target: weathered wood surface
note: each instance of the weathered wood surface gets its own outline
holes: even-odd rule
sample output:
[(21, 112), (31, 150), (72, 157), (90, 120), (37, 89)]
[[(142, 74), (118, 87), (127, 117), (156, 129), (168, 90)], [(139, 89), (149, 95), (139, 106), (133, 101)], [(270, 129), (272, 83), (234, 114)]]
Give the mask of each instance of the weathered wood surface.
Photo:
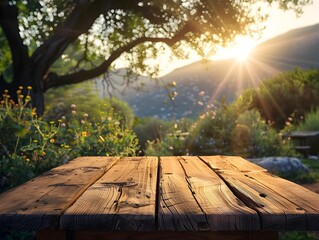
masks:
[(161, 197), (159, 205), (159, 222), (160, 230), (185, 231), (202, 231), (239, 230), (255, 230), (260, 229), (258, 214), (253, 210), (245, 206), (243, 202), (234, 195), (227, 186), (212, 169), (208, 168), (203, 162), (193, 157), (163, 157), (160, 159), (161, 171), (160, 194)]
[(116, 233), (120, 236), (122, 232), (136, 232), (141, 231), (145, 233), (157, 232), (159, 240), (161, 233), (168, 233), (167, 237), (179, 232), (216, 231), (242, 231), (306, 230), (319, 230), (319, 195), (300, 186), (272, 175), (262, 168), (239, 157), (211, 156), (195, 157), (139, 157), (129, 158), (89, 157), (79, 158), (67, 164), (54, 169), (12, 190), (0, 195), (0, 231), (15, 230), (26, 230), (59, 229), (58, 233), (64, 230), (69, 234), (75, 234), (79, 231), (91, 230), (92, 235), (97, 230)]
[(64, 165), (53, 169), (36, 178), (31, 180), (24, 184), (5, 193), (0, 196), (0, 231), (13, 230), (34, 230), (46, 228), (59, 228), (59, 217), (85, 190), (105, 173), (106, 167), (112, 164), (115, 158), (89, 157), (82, 157), (74, 160)]
[(158, 164), (157, 158), (152, 157), (146, 158), (126, 158), (119, 161), (100, 178), (97, 182), (87, 189), (83, 195), (65, 212), (61, 218), (61, 229), (87, 229), (117, 231), (150, 231), (155, 230), (155, 213), (157, 174)]
[(246, 164), (246, 160), (236, 157), (219, 157), (223, 160), (218, 161), (213, 157), (201, 157), (206, 163), (214, 169), (219, 176), (228, 186), (234, 194), (238, 197), (248, 206), (256, 211), (260, 217), (261, 228), (264, 230), (319, 230), (319, 195), (294, 183), (275, 176), (261, 169), (252, 163)]

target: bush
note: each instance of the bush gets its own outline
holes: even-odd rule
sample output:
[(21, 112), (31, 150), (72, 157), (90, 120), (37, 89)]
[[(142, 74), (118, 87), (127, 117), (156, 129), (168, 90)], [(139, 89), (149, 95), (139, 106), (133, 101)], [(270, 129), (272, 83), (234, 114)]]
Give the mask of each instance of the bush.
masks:
[(121, 126), (131, 129), (134, 123), (134, 115), (133, 111), (126, 102), (121, 101), (115, 98), (108, 99), (99, 97), (99, 92), (96, 91), (92, 82), (86, 82), (80, 84), (57, 88), (55, 89), (51, 89), (45, 94), (46, 110), (43, 119), (47, 121), (57, 120), (62, 118), (63, 116), (69, 119), (74, 116), (70, 110), (70, 105), (81, 106), (81, 107), (76, 109), (77, 116), (83, 116), (84, 114), (88, 114), (92, 120), (94, 118), (99, 119), (101, 112), (108, 112), (112, 111), (117, 114), (120, 119)]
[(127, 126), (119, 114), (115, 113), (109, 105), (97, 107), (99, 112), (99, 116), (92, 118), (87, 114), (79, 115), (75, 105), (71, 105), (69, 118), (63, 117), (55, 121), (44, 121), (36, 116), (35, 111), (31, 106), (31, 98), (28, 92), (24, 97), (21, 86), (17, 92), (18, 96), (18, 103), (14, 103), (6, 90), (1, 100), (0, 111), (0, 187), (2, 191), (21, 183), (45, 171), (79, 156), (89, 155), (132, 156), (138, 149), (138, 143), (136, 135)]
[(1, 191), (9, 187), (16, 185), (25, 181), (44, 171), (62, 163), (64, 158), (69, 149), (59, 147), (54, 144), (54, 138), (57, 134), (60, 128), (60, 123), (55, 124), (54, 122), (47, 123), (36, 117), (35, 110), (30, 107), (31, 97), (29, 96), (30, 86), (26, 96), (22, 95), (22, 87), (17, 91), (18, 97), (18, 103), (11, 100), (7, 90), (3, 95), (0, 108), (0, 133), (1, 131), (0, 142), (1, 146), (0, 153), (0, 183)]
[(133, 129), (137, 135), (143, 152), (147, 147), (150, 142), (156, 143), (161, 142), (164, 138), (168, 132), (170, 128), (170, 123), (166, 121), (161, 119), (148, 117), (148, 118), (141, 119), (137, 119), (137, 121)]
[(294, 120), (299, 121), (303, 116), (314, 108), (319, 106), (319, 70), (309, 69), (311, 70), (303, 70), (296, 68), (295, 70), (288, 72), (282, 73), (272, 78), (265, 80), (258, 88), (246, 90), (235, 102), (236, 105), (246, 109), (257, 109), (265, 119), (273, 122), (275, 128), (278, 130), (283, 128), (288, 118), (294, 115)]
[(303, 122), (298, 126), (298, 130), (303, 131), (319, 131), (319, 110), (317, 107), (317, 109), (311, 112), (307, 113), (305, 117)]
[(261, 116), (257, 110), (246, 111), (239, 114), (237, 109), (230, 106), (222, 107), (213, 109), (213, 110), (203, 115), (194, 126), (194, 129), (190, 132), (190, 136), (187, 141), (190, 155), (212, 155), (216, 154), (229, 155), (238, 155), (244, 157), (286, 156), (292, 156), (296, 153), (292, 150), (292, 146), (289, 142), (285, 142), (280, 139), (278, 134)]
[[(192, 123), (192, 121), (188, 119), (180, 119), (172, 122), (160, 121), (165, 124), (159, 125), (166, 130), (160, 133), (159, 138), (148, 138), (145, 149), (145, 154), (150, 156), (153, 155), (159, 156), (178, 155), (184, 155), (188, 154), (188, 150), (186, 145), (186, 140), (189, 134), (189, 127)], [(155, 120), (156, 121), (152, 121), (153, 124), (159, 121)]]
[(134, 132), (125, 126), (124, 121), (121, 122), (121, 117), (106, 105), (107, 106), (100, 106), (100, 116), (97, 118), (92, 118), (87, 114), (85, 113), (81, 116), (79, 116), (76, 110), (76, 105), (72, 104), (70, 110), (73, 114), (69, 118), (62, 117), (61, 129), (57, 135), (57, 143), (64, 147), (69, 146), (72, 150), (69, 157), (73, 159), (74, 158), (80, 156), (134, 156), (139, 147), (137, 138)]
[(232, 133), (234, 128), (236, 124), (236, 113), (226, 106), (221, 106), (223, 107), (216, 108), (209, 111), (200, 116), (198, 120), (193, 126), (190, 132), (190, 135), (187, 141), (188, 148), (191, 155), (218, 155), (220, 154), (227, 155), (231, 154), (232, 150), (231, 144), (232, 140)]

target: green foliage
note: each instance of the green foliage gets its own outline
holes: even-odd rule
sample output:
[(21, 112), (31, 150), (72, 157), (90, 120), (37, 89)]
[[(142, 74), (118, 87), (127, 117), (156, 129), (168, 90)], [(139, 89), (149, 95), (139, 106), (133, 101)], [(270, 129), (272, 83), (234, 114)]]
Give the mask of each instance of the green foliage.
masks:
[(298, 125), (298, 130), (303, 131), (319, 131), (319, 108), (318, 108), (314, 111), (312, 111), (306, 114), (303, 122)]
[(121, 126), (125, 126), (130, 129), (131, 129), (134, 123), (134, 115), (133, 111), (128, 104), (115, 98), (108, 99), (104, 99), (99, 96), (99, 92), (95, 88), (94, 82), (90, 81), (91, 82), (87, 82), (75, 85), (66, 86), (62, 88), (51, 89), (46, 93), (45, 97), (46, 111), (43, 117), (46, 121), (54, 120), (56, 121), (64, 116), (64, 117), (69, 119), (72, 115), (72, 111), (70, 111), (70, 105), (80, 106), (82, 107), (72, 110), (76, 110), (77, 116), (83, 116), (85, 113), (93, 119), (100, 119), (101, 112), (108, 112), (112, 111), (119, 115)]
[(287, 232), (281, 232), (279, 236), (279, 239), (282, 240), (317, 240), (319, 236), (318, 232), (309, 232), (303, 231), (305, 232), (299, 231), (291, 231)]
[(282, 142), (277, 132), (263, 119), (258, 111), (254, 110), (250, 110), (243, 113), (238, 116), (236, 125), (233, 132), (232, 144), (233, 146), (233, 153), (239, 155), (246, 157), (253, 157), (276, 156), (289, 156), (294, 155), (294, 152), (290, 149), (292, 149), (292, 145), (288, 142)]
[(137, 135), (141, 146), (144, 150), (148, 141), (153, 143), (157, 142), (161, 142), (167, 134), (169, 130), (170, 126), (170, 123), (166, 121), (157, 118), (153, 118), (149, 117), (149, 118), (142, 119), (138, 119), (133, 129)]
[(163, 132), (161, 138), (156, 138), (148, 139), (146, 145), (145, 154), (150, 156), (155, 155), (155, 156), (182, 155), (188, 155), (188, 150), (186, 144), (186, 140), (189, 135), (189, 129), (192, 123), (192, 121), (188, 119), (180, 119), (180, 120), (169, 122), (164, 122), (166, 125), (166, 130), (164, 135)]
[(56, 142), (62, 146), (69, 146), (72, 150), (70, 154), (71, 159), (78, 156), (97, 156), (95, 155), (104, 156), (133, 156), (139, 147), (137, 138), (135, 134), (123, 124), (121, 124), (121, 117), (106, 106), (105, 109), (101, 108), (99, 118), (91, 118), (87, 113), (79, 116), (75, 109), (75, 105), (71, 105), (70, 112), (74, 112), (70, 118), (62, 117), (61, 129), (57, 136)]
[(310, 170), (310, 172), (306, 175), (308, 176), (303, 176), (303, 180), (306, 180), (302, 182), (304, 182), (308, 183), (319, 182), (319, 161), (317, 160), (310, 159), (304, 158), (306, 159), (302, 159), (303, 164), (305, 164)]
[(257, 109), (265, 119), (271, 121), (274, 126), (278, 129), (285, 127), (288, 119), (292, 117), (296, 124), (301, 121), (306, 113), (319, 106), (319, 70), (310, 70), (304, 71), (300, 69), (295, 69), (294, 71), (282, 73), (275, 77), (265, 81), (263, 83), (260, 87), (254, 90), (249, 90), (243, 93), (241, 97), (237, 99), (235, 104), (243, 109)]
[[(292, 149), (291, 142), (280, 139), (279, 135), (261, 116), (258, 111), (254, 110), (246, 111), (239, 114), (236, 108), (224, 105), (205, 113), (194, 123), (188, 122), (180, 127), (171, 127), (161, 139), (152, 139), (148, 143), (145, 152), (149, 155), (182, 155), (186, 154), (195, 155), (239, 155), (245, 157), (285, 156), (293, 156), (296, 154)], [(172, 122), (170, 126), (175, 126)]]
[(57, 120), (45, 121), (37, 117), (35, 113), (35, 109), (30, 108), (31, 97), (29, 95), (23, 96), (21, 87), (18, 92), (18, 102), (16, 103), (11, 100), (7, 90), (3, 95), (0, 108), (0, 185), (1, 191), (14, 186), (27, 180), (45, 171), (79, 156), (97, 155), (104, 156), (108, 155), (113, 156), (133, 156), (138, 149), (138, 143), (136, 135), (129, 128), (125, 121), (122, 119), (123, 115), (116, 113), (114, 109), (108, 104), (102, 106), (96, 105), (97, 110), (92, 110), (92, 112), (99, 112), (98, 117), (92, 117), (85, 113), (80, 115), (75, 105), (72, 105), (69, 109), (70, 114)]
[(222, 107), (214, 109), (202, 115), (192, 128), (190, 132), (190, 136), (187, 141), (188, 149), (190, 154), (195, 155), (203, 155), (226, 154), (230, 154), (231, 152), (232, 132), (236, 124), (236, 115), (230, 108), (226, 106), (222, 106)]
[(0, 130), (1, 134), (0, 139), (0, 165), (1, 189), (14, 186), (36, 175), (61, 163), (68, 150), (63, 148), (57, 147), (52, 141), (59, 131), (60, 125), (53, 122), (48, 123), (43, 121), (35, 116), (35, 109), (30, 109), (29, 104), (31, 99), (29, 95), (22, 95), (22, 87), (17, 91), (18, 97), (18, 103), (13, 102), (7, 92), (4, 93), (1, 101), (0, 112)]
[[(258, 24), (266, 19), (267, 13), (260, 7), (265, 1), (230, 1), (192, 0), (185, 2), (185, 0), (149, 1), (124, 1), (110, 0), (106, 5), (104, 1), (42, 0), (7, 0), (1, 1), (0, 10), (2, 17), (0, 33), (0, 47), (10, 54), (0, 58), (6, 61), (5, 70), (11, 69), (7, 74), (5, 82), (8, 83), (13, 80), (11, 87), (32, 83), (34, 88), (44, 85), (44, 89), (80, 82), (100, 76), (108, 71), (119, 57), (124, 58), (129, 67), (138, 73), (142, 72), (154, 76), (159, 71), (159, 64), (148, 64), (148, 60), (157, 58), (162, 54), (172, 53), (175, 57), (185, 57), (192, 50), (203, 56), (207, 55), (207, 49), (211, 49), (218, 45), (226, 45), (238, 35), (258, 34), (262, 28)], [(312, 0), (294, 1), (267, 0), (267, 4), (276, 3), (283, 9), (292, 9), (299, 13), (303, 6), (309, 4)], [(19, 65), (23, 58), (25, 62), (19, 67), (11, 68), (11, 65)], [(0, 65), (0, 72), (4, 71), (4, 67)], [(13, 79), (8, 79), (7, 76), (15, 76)], [(22, 71), (21, 78), (16, 76)]]

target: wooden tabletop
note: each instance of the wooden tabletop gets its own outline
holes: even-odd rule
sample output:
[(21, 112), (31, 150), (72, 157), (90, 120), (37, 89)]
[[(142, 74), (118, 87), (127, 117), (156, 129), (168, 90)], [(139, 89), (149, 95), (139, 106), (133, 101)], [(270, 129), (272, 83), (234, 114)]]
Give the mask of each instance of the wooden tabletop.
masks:
[(129, 157), (125, 158), (107, 157), (80, 157), (64, 165), (58, 167), (20, 186), (0, 195), (0, 231), (53, 229), (70, 230), (140, 231), (185, 231), (272, 230), (319, 230), (319, 195), (293, 183), (270, 174), (264, 169), (239, 157), (214, 156), (196, 157), (184, 156), (182, 157)]

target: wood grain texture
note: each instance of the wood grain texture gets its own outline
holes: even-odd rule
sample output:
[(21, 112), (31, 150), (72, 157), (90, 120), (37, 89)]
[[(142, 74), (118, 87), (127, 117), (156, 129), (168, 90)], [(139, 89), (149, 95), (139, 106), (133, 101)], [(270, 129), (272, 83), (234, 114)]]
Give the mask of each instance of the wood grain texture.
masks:
[(66, 239), (79, 240), (89, 240), (93, 239), (98, 240), (110, 240), (108, 239), (117, 240), (174, 240), (178, 239), (189, 240), (257, 240), (278, 240), (278, 233), (273, 231), (237, 231), (197, 232), (175, 232), (171, 231), (169, 232), (165, 231), (145, 232), (115, 232), (93, 231), (75, 231), (71, 232), (61, 231), (49, 231), (45, 230), (38, 233), (37, 236), (37, 240), (62, 240)]
[(154, 239), (173, 238), (198, 239), (210, 239), (206, 231), (210, 233), (230, 231), (230, 239), (236, 239), (236, 233), (243, 233), (247, 230), (263, 230), (260, 232), (280, 230), (319, 230), (319, 195), (291, 182), (272, 175), (262, 168), (239, 157), (213, 156), (204, 156), (198, 157), (184, 156), (182, 157), (127, 157), (122, 159), (109, 157), (82, 157), (74, 160), (67, 164), (54, 169), (18, 187), (0, 195), (0, 231), (19, 230), (46, 230), (39, 232), (38, 236), (48, 236), (48, 229), (62, 229), (51, 235), (51, 239), (65, 236), (67, 240), (72, 234), (82, 240), (80, 233), (88, 232), (88, 236), (93, 233), (103, 240), (102, 233), (108, 233), (116, 239), (134, 238), (143, 239), (155, 232)]
[[(242, 161), (244, 159), (237, 157), (222, 157), (223, 160), (227, 158), (227, 161), (216, 161), (213, 157), (200, 157), (212, 167), (231, 189), (237, 197), (238, 197), (248, 206), (257, 211), (260, 217), (262, 229), (267, 230), (318, 230), (319, 224), (319, 195), (304, 188), (299, 185), (275, 176), (265, 171), (261, 171), (257, 168), (252, 167), (248, 165), (246, 160)], [(215, 168), (218, 163), (219, 165), (218, 169)], [(224, 164), (221, 168), (221, 162)]]
[(61, 217), (61, 228), (69, 230), (85, 229), (90, 230), (129, 231), (149, 231), (154, 230), (155, 226), (156, 187), (158, 163), (157, 157), (138, 157), (134, 158), (125, 158), (121, 159), (80, 197)]
[(252, 172), (257, 171), (266, 172), (267, 170), (242, 158), (241, 157), (233, 156), (200, 156), (200, 158), (210, 166), (213, 170), (218, 171), (226, 171), (247, 172)]
[(253, 210), (245, 206), (243, 202), (238, 199), (221, 179), (204, 163), (198, 157), (161, 157), (160, 161), (161, 167), (160, 197), (159, 208), (159, 230), (187, 231), (201, 231), (240, 230), (255, 230), (260, 229), (258, 214)]
[(66, 164), (53, 169), (36, 178), (29, 181), (24, 184), (6, 192), (0, 196), (0, 231), (17, 230), (36, 230), (46, 228), (59, 228), (59, 216), (74, 202), (76, 198), (84, 192), (86, 188), (104, 174), (106, 168), (116, 160), (115, 158), (95, 157), (83, 157), (74, 160)]

